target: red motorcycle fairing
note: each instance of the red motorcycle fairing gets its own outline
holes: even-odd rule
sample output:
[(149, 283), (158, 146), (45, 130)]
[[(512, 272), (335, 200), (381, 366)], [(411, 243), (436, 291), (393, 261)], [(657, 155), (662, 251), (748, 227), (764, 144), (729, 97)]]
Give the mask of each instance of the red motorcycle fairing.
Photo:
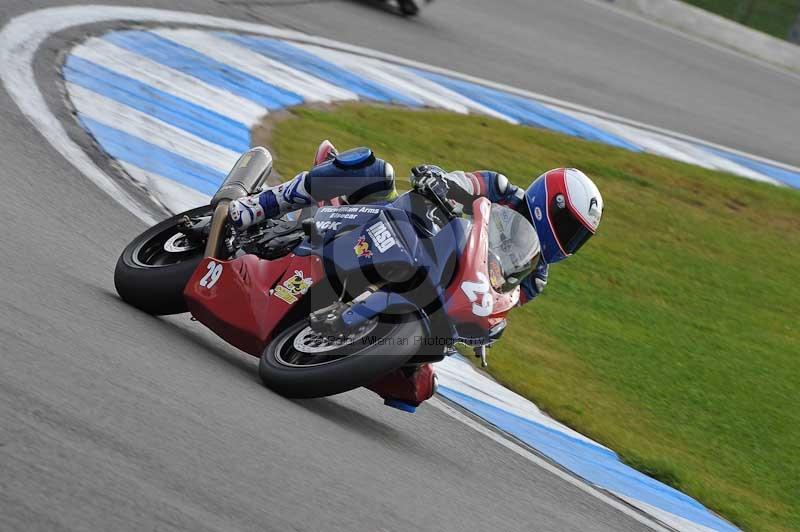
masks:
[(329, 140), (324, 139), (318, 148), (314, 161), (315, 166), (323, 163), (331, 158), (336, 155), (336, 150), (333, 144)]
[(488, 255), (489, 237), (488, 228), (491, 212), (491, 202), (483, 197), (473, 201), (473, 223), (464, 249), (461, 255), (457, 271), (446, 292), (446, 309), (451, 320), (462, 330), (477, 330), (487, 333), (502, 322), (507, 314), (519, 301), (519, 286), (507, 293), (500, 293), (495, 290), (490, 282), (488, 267)]
[(234, 346), (254, 356), (260, 357), (265, 347), (274, 335), (276, 328), (313, 285), (325, 277), (320, 258), (313, 256), (298, 257), (294, 253), (276, 260), (265, 260), (252, 255), (245, 255), (229, 261), (206, 257), (198, 266), (184, 290), (184, 296), (192, 316)]
[(409, 375), (404, 368), (398, 369), (366, 387), (386, 400), (399, 400), (415, 407), (432, 397), (436, 391), (435, 372), (432, 363), (425, 363), (416, 368)]

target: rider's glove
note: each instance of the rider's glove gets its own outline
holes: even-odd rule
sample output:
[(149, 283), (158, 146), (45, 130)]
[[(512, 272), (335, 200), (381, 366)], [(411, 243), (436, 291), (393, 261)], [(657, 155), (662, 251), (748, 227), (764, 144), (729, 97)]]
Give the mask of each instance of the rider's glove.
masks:
[(414, 167), (411, 169), (412, 175), (412, 184), (416, 178), (417, 179), (428, 177), (437, 176), (442, 177), (446, 175), (446, 173), (443, 169), (435, 165), (423, 164)]
[(438, 166), (424, 164), (414, 167), (411, 171), (412, 175), (411, 180), (412, 187), (417, 190), (423, 191), (427, 189), (431, 191), (442, 199), (446, 198), (449, 187), (446, 178), (446, 172)]

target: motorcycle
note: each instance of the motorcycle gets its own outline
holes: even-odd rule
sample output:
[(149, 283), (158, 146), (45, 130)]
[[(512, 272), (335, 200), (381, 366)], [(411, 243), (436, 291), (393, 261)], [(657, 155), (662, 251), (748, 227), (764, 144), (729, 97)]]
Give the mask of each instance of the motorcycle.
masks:
[[(418, 369), (451, 353), (455, 342), (472, 347), (485, 364), (486, 347), (499, 339), (506, 326), (506, 315), (519, 301), (520, 264), (530, 268), (539, 252), (538, 238), (531, 224), (517, 212), (479, 197), (471, 206), (472, 218), (464, 217), (442, 192), (429, 186), (407, 192), (385, 205), (328, 203), (304, 208), (301, 212), (236, 232), (227, 221), (230, 201), (262, 190), (272, 169), (272, 157), (264, 148), (253, 148), (241, 156), (209, 204), (174, 216), (144, 231), (125, 247), (115, 269), (115, 285), (122, 300), (150, 314), (161, 315), (190, 312), (194, 319), (240, 350), (260, 358), (259, 375), (265, 386), (290, 399), (333, 395), (384, 380), (381, 393), (390, 405), (410, 410), (433, 394), (432, 389), (391, 393)], [(334, 155), (320, 153), (314, 163), (346, 165), (350, 152)]]

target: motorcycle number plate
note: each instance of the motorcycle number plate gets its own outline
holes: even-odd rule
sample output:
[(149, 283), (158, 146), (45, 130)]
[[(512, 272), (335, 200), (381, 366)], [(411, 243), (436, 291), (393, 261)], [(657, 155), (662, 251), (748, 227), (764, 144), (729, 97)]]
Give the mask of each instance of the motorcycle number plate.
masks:
[(207, 265), (208, 272), (203, 276), (199, 282), (200, 286), (205, 288), (210, 289), (217, 283), (222, 274), (223, 270), (223, 265), (219, 263), (213, 261), (209, 261)]
[(488, 316), (493, 312), (494, 300), (490, 292), (490, 287), (487, 277), (482, 273), (478, 271), (478, 282), (466, 281), (462, 282), (461, 289), (472, 304), (472, 312), (477, 316), (484, 317)]

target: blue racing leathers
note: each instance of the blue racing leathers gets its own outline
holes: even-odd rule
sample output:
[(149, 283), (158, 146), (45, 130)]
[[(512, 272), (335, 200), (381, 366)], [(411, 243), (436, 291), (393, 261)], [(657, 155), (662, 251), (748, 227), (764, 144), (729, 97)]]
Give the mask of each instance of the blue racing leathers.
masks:
[[(230, 220), (237, 229), (242, 229), (269, 218), (274, 218), (286, 213), (323, 201), (340, 198), (349, 203), (371, 203), (393, 200), (396, 196), (394, 169), (389, 163), (375, 157), (369, 149), (357, 148), (340, 154), (278, 186), (268, 188), (258, 194), (232, 201), (229, 211)], [(517, 210), (530, 220), (524, 198), (524, 190), (509, 182), (505, 175), (492, 171), (477, 171), (471, 172), (455, 171), (443, 174), (451, 188), (456, 185), (471, 198), (485, 196), (491, 201)], [(540, 260), (536, 269), (521, 284), (520, 304), (524, 304), (539, 295), (547, 283), (548, 265)], [(460, 193), (456, 201), (464, 202), (464, 194)]]

